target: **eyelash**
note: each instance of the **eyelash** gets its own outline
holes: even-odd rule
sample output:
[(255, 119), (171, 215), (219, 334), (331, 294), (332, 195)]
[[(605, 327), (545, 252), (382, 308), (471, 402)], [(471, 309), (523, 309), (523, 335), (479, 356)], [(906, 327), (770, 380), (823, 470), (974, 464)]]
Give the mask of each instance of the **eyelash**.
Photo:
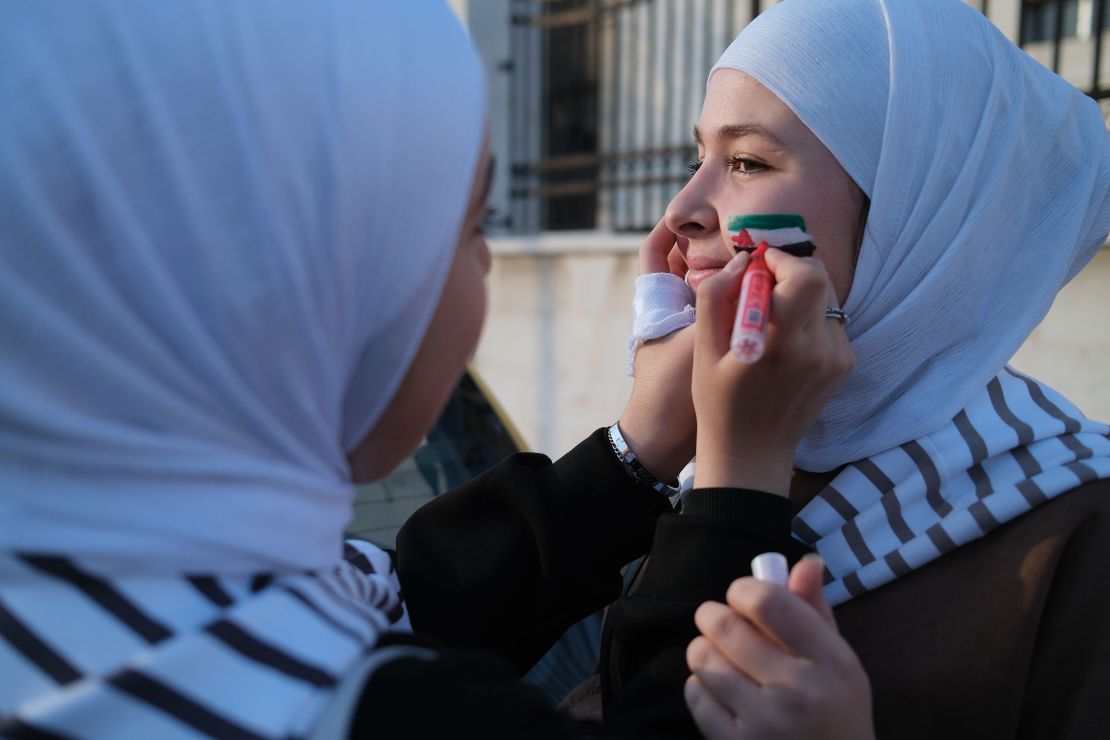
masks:
[[(768, 165), (753, 159), (739, 156), (729, 156), (725, 161), (730, 170), (734, 171), (742, 175), (751, 175), (771, 169)], [(699, 170), (703, 163), (701, 160), (695, 160), (686, 165), (690, 176), (693, 176)], [(743, 165), (746, 169), (739, 169), (739, 165)]]

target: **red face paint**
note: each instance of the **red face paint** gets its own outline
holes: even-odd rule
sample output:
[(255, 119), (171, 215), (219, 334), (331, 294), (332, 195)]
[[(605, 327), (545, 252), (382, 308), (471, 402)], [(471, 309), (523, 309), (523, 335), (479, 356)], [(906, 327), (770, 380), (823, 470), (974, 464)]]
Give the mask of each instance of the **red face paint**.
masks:
[(759, 360), (765, 348), (765, 337), (774, 279), (764, 260), (764, 255), (768, 247), (767, 242), (761, 242), (753, 254), (742, 281), (741, 290), (730, 346), (732, 352), (741, 362), (753, 363)]

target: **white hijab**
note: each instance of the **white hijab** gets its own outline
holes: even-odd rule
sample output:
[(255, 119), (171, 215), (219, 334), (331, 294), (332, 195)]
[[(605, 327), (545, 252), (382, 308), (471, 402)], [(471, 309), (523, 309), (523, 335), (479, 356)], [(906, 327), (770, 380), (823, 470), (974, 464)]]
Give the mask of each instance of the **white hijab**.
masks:
[(818, 472), (845, 466), (794, 518), (793, 532), (822, 555), (827, 565), (825, 594), (834, 605), (865, 594), (1088, 482), (1110, 477), (1110, 426), (1089, 419), (1056, 392), (1004, 365), (1048, 310), (1057, 292), (1091, 259), (1110, 231), (1110, 140), (1097, 105), (1007, 41), (983, 16), (959, 0), (784, 0), (747, 27), (715, 66), (744, 70), (773, 91), (818, 136), (872, 201), (852, 288), (844, 307), (853, 319), (847, 328), (857, 359), (856, 370), (837, 392), (800, 445), (795, 460), (799, 468)]
[(795, 464), (806, 470), (825, 471), (934, 432), (950, 422), (998, 373), (1049, 309), (1057, 292), (1091, 259), (1110, 231), (1110, 140), (1097, 105), (1007, 41), (986, 18), (959, 0), (785, 0), (754, 20), (721, 57), (714, 69), (733, 68), (753, 76), (783, 100), (829, 149), (872, 202), (851, 292), (843, 308), (853, 317), (847, 329), (857, 358), (856, 370), (835, 395), (799, 447)]
[(0, 11), (0, 98), (6, 101), (0, 127), (0, 551), (52, 552), (123, 571), (236, 573), (298, 571), (337, 563), (353, 494), (345, 456), (373, 426), (408, 369), (438, 298), (465, 207), (484, 126), (484, 88), (477, 55), (454, 17), (435, 0), (245, 4), (211, 0), (148, 4), (107, 0), (100, 2), (15, 4)]

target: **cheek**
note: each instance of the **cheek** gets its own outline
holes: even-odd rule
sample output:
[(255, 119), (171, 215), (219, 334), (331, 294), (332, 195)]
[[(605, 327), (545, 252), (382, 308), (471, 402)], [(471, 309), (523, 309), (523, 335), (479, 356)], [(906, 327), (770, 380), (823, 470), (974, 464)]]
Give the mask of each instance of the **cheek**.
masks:
[[(818, 248), (816, 255), (826, 267), (841, 305), (846, 300), (853, 281), (859, 234), (862, 198), (844, 197), (843, 193), (830, 193), (812, 219), (811, 235)], [(807, 226), (811, 218), (807, 216)]]
[(766, 196), (763, 204), (778, 212), (797, 213), (805, 219), (807, 229), (817, 249), (815, 256), (826, 268), (840, 303), (845, 301), (850, 290), (854, 273), (854, 260), (859, 219), (863, 201), (863, 195), (848, 176), (838, 167), (834, 170), (793, 182), (791, 188), (783, 188)]

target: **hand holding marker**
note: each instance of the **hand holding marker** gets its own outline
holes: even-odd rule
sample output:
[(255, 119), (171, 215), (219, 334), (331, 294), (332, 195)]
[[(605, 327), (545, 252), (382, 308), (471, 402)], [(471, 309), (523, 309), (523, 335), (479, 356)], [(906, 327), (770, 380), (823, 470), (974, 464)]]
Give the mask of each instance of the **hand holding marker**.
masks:
[(763, 256), (768, 247), (775, 247), (799, 257), (811, 257), (816, 247), (810, 241), (802, 217), (788, 214), (730, 216), (728, 223), (730, 238), (736, 249), (754, 252), (742, 281), (741, 292), (730, 345), (733, 354), (742, 362), (753, 363), (759, 360), (763, 353), (774, 278), (764, 261)]

